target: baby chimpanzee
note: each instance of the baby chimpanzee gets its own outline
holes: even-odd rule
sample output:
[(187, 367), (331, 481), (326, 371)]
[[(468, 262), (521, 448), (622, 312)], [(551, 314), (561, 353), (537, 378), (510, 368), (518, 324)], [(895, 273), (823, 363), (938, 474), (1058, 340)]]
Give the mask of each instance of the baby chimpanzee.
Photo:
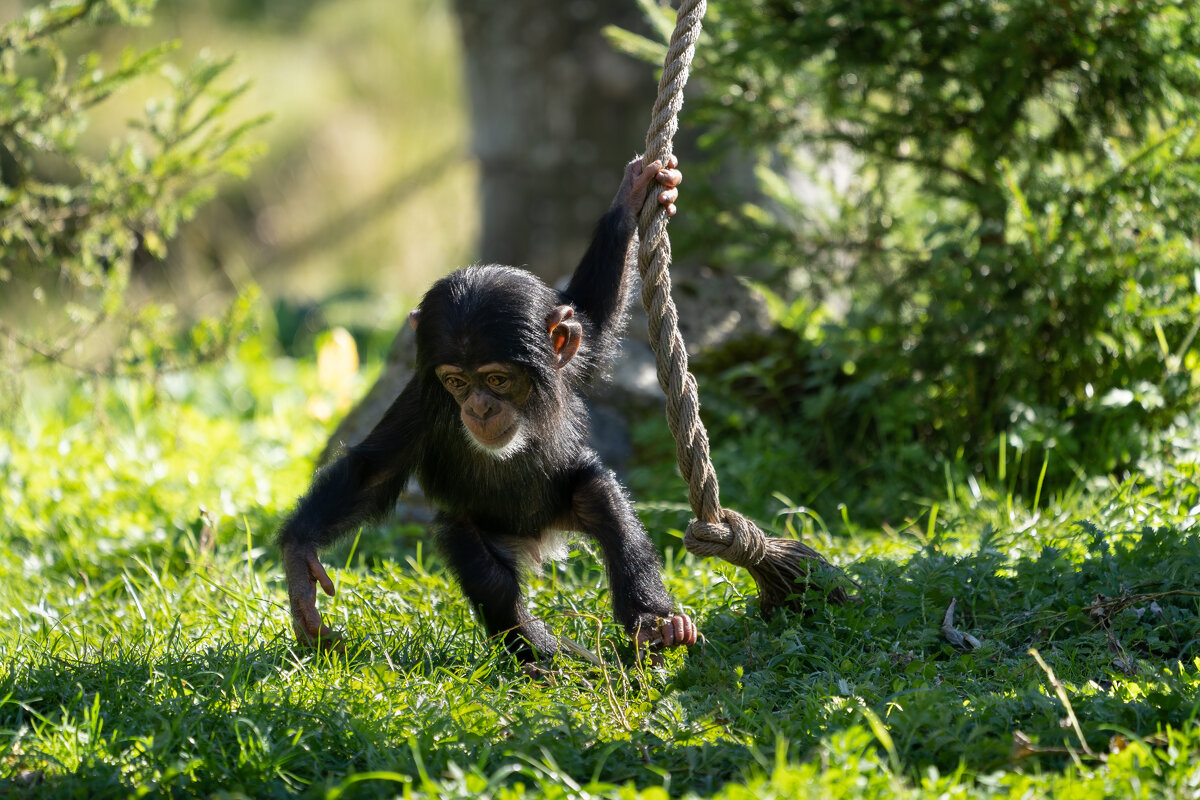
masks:
[(490, 635), (503, 635), (507, 647), (526, 661), (546, 658), (558, 651), (558, 640), (528, 612), (522, 597), (521, 570), (540, 563), (559, 531), (579, 531), (598, 541), (608, 569), (614, 615), (636, 641), (669, 647), (693, 645), (698, 630), (686, 614), (675, 611), (660, 574), (661, 562), (621, 486), (588, 446), (588, 416), (580, 393), (613, 355), (623, 324), (628, 293), (627, 254), (636, 230), (636, 217), (651, 186), (661, 184), (657, 200), (673, 215), (682, 176), (673, 157), (667, 165), (632, 160), (613, 202), (564, 292), (555, 291), (526, 271), (497, 265), (469, 267), (436, 282), (410, 317), (417, 339), (417, 371), (374, 430), (336, 462), (321, 470), (279, 533), (295, 633), (302, 643), (338, 645), (341, 636), (323, 623), (316, 606), (316, 584), (332, 597), (334, 587), (316, 552), (366, 520), (389, 512), (412, 473), (438, 509), (435, 525), (438, 544), (469, 602), (478, 609)]

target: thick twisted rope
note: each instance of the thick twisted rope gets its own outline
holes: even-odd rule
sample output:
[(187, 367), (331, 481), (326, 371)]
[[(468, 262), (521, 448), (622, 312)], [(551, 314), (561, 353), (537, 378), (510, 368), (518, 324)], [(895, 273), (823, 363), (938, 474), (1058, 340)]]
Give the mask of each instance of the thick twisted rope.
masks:
[[(760, 608), (767, 616), (780, 606), (802, 607), (802, 594), (808, 587), (809, 561), (828, 564), (815, 550), (795, 540), (769, 537), (742, 515), (720, 507), (718, 479), (710, 459), (708, 434), (699, 416), (699, 402), (695, 378), (689, 371), (685, 344), (678, 327), (678, 316), (671, 294), (670, 266), (671, 250), (665, 209), (651, 195), (640, 212), (638, 265), (642, 281), (642, 303), (648, 314), (650, 342), (655, 354), (658, 381), (666, 396), (668, 424), (676, 442), (676, 461), (689, 487), (689, 501), (695, 515), (684, 536), (685, 548), (697, 556), (717, 556), (749, 570), (759, 587)], [(706, 7), (706, 0), (683, 0), (679, 9), (647, 135), (643, 163), (658, 160), (665, 164), (671, 154), (687, 80)], [(839, 602), (847, 599), (842, 589), (833, 589), (828, 598)]]

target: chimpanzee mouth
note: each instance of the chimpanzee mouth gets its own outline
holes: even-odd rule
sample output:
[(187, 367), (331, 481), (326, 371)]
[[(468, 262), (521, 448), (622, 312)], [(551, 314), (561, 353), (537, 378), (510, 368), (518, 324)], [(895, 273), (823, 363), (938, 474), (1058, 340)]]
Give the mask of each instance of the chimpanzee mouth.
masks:
[(524, 448), (526, 441), (526, 437), (522, 428), (519, 423), (515, 423), (498, 435), (489, 439), (478, 436), (472, 432), (469, 438), (476, 449), (492, 457), (503, 460), (515, 454)]
[(510, 435), (514, 433), (518, 426), (515, 421), (514, 423), (493, 437), (487, 437), (480, 434), (473, 434), (474, 438), (482, 445), (489, 448), (501, 447)]

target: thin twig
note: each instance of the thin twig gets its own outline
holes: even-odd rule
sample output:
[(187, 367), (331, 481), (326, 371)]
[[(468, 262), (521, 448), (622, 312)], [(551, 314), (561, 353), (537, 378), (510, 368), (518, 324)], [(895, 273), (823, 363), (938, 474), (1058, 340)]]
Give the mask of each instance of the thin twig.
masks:
[(1083, 751), (1089, 755), (1094, 755), (1084, 736), (1064, 686), (1057, 678), (1051, 667), (1044, 661), (1036, 648), (1030, 648), (1028, 652), (1046, 674), (1059, 699), (1066, 711), (1068, 719), (1080, 741)]

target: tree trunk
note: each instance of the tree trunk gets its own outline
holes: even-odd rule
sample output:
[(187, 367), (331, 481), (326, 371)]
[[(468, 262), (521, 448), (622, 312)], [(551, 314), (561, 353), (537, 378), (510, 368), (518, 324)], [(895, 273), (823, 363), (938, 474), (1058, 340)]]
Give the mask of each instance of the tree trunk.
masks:
[[(656, 92), (656, 78), (653, 68), (614, 51), (601, 34), (608, 23), (642, 31), (645, 26), (635, 0), (571, 0), (565, 3), (545, 0), (454, 0), (460, 23), (472, 117), (472, 148), (481, 171), (482, 232), (477, 251), (480, 262), (522, 265), (553, 285), (571, 273), (584, 251), (596, 222), (608, 206), (622, 176), (624, 164), (639, 151)], [(338, 454), (343, 445), (360, 441), (375, 425), (412, 374), (413, 338), (405, 326), (393, 345), (381, 377), (362, 401), (344, 418), (330, 438), (320, 459), (322, 464)], [(627, 447), (612, 435), (597, 437)], [(619, 461), (622, 452), (601, 453)]]
[(457, 0), (472, 116), (472, 147), (481, 167), (482, 233), (477, 253), (482, 261), (523, 266), (552, 283), (569, 274), (581, 256), (596, 221), (606, 208), (620, 181), (624, 164), (640, 150), (656, 89), (654, 68), (614, 51), (601, 33), (608, 23), (641, 31), (645, 25), (634, 0), (504, 0)]

